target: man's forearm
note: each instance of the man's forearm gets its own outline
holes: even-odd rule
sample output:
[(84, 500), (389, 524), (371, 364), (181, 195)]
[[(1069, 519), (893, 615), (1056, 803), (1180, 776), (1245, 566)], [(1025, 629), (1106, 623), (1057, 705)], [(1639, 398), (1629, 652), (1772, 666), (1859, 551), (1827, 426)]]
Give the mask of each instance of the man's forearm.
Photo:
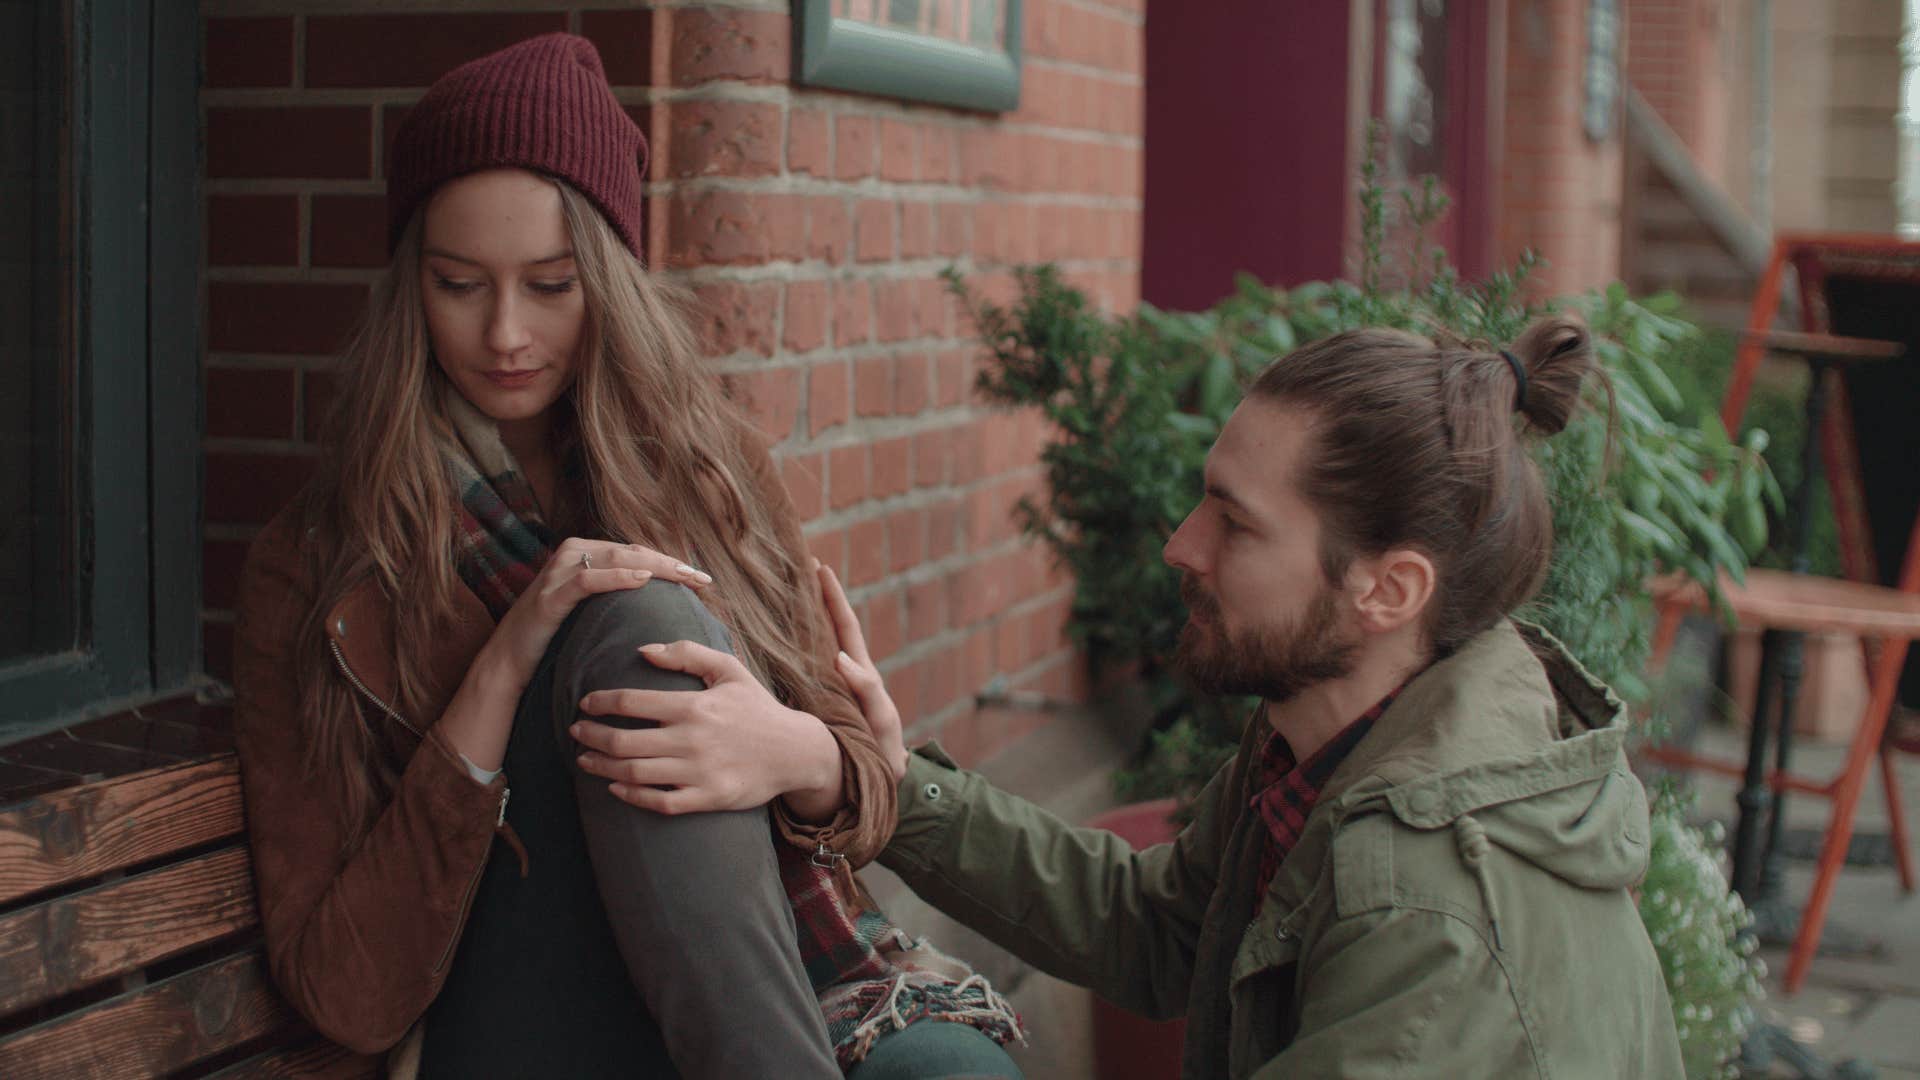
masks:
[(1213, 867), (1200, 854), (1196, 837), (1138, 852), (1109, 831), (1072, 826), (1029, 802), (995, 788), (979, 776), (952, 768), (936, 747), (914, 753), (900, 788), (900, 825), (880, 860), (930, 903), (1046, 973), (1092, 989), (1125, 1008), (1157, 1017), (1183, 1014), (1200, 923), (1212, 886)]

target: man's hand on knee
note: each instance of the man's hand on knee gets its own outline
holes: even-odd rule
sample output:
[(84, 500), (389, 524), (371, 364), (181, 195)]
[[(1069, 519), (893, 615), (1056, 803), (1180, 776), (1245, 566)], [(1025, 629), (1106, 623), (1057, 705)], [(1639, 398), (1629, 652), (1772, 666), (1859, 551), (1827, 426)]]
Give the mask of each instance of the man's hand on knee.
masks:
[(596, 690), (580, 700), (580, 711), (589, 716), (617, 716), (654, 722), (657, 727), (626, 729), (582, 719), (568, 730), (587, 750), (577, 758), (582, 771), (609, 780), (612, 794), (633, 806), (668, 814), (751, 808), (783, 796), (797, 815), (825, 819), (844, 802), (839, 747), (820, 719), (779, 703), (734, 655), (693, 642), (642, 645), (639, 652), (656, 667), (697, 675), (707, 686), (698, 692), (627, 689)]

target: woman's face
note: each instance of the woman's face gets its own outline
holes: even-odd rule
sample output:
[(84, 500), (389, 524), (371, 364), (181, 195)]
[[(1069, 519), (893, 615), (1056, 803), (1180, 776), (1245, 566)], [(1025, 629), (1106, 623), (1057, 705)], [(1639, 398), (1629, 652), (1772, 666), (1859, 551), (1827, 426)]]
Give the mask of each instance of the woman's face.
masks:
[(460, 393), (480, 411), (504, 425), (539, 418), (570, 386), (585, 319), (585, 306), (558, 191), (553, 182), (523, 170), (501, 169), (467, 175), (442, 185), (427, 203), (423, 225), (422, 296), (436, 362)]

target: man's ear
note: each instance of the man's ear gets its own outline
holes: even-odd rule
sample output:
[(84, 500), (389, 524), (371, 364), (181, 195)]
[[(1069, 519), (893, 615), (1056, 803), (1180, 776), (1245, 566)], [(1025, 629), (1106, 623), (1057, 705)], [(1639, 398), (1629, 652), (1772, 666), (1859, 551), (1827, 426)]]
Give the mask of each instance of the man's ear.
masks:
[(1425, 554), (1413, 549), (1394, 549), (1372, 558), (1354, 560), (1347, 583), (1355, 612), (1363, 629), (1371, 633), (1391, 632), (1418, 620), (1432, 598), (1436, 584), (1436, 573), (1433, 563)]

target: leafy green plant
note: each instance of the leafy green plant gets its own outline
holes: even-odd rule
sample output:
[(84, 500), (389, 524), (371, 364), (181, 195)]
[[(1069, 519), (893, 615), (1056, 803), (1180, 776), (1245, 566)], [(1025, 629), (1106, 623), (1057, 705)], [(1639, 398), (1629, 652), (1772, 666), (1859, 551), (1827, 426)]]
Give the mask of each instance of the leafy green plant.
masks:
[[(1763, 367), (1751, 390), (1741, 423), (1740, 436), (1744, 440), (1755, 429), (1767, 432), (1763, 456), (1790, 504), (1801, 483), (1805, 440), (1805, 369), (1796, 365), (1778, 369)], [(1696, 423), (1710, 413), (1718, 413), (1732, 372), (1738, 340), (1733, 331), (1705, 329), (1660, 358), (1660, 367), (1676, 385), (1687, 407), (1681, 423)], [(1838, 537), (1830, 495), (1824, 474), (1813, 477), (1811, 527), (1808, 545), (1811, 572), (1824, 576), (1842, 576)], [(1754, 565), (1784, 570), (1790, 566), (1789, 540), (1783, 527), (1774, 528), (1766, 549), (1753, 559)], [(1784, 524), (1776, 513), (1771, 520), (1776, 527)]]
[[(1397, 195), (1381, 186), (1369, 163), (1360, 190), (1363, 235), (1359, 285), (1341, 280), (1278, 290), (1243, 275), (1233, 294), (1204, 312), (1167, 312), (1144, 304), (1130, 316), (1107, 316), (1046, 265), (1017, 271), (1018, 296), (1006, 306), (978, 301), (954, 273), (948, 283), (971, 308), (990, 357), (978, 384), (990, 401), (1042, 410), (1057, 436), (1043, 451), (1048, 496), (1019, 504), (1022, 529), (1050, 547), (1077, 579), (1070, 629), (1096, 666), (1137, 670), (1156, 715), (1150, 745), (1118, 779), (1125, 797), (1192, 796), (1233, 752), (1250, 703), (1196, 695), (1166, 668), (1185, 615), (1176, 572), (1162, 563), (1159, 549), (1200, 497), (1204, 456), (1253, 374), (1302, 343), (1352, 328), (1390, 325), (1435, 337), (1494, 345), (1509, 341), (1540, 311), (1557, 306), (1580, 311), (1592, 329), (1605, 378), (1592, 386), (1593, 405), (1537, 452), (1553, 500), (1556, 550), (1545, 588), (1524, 614), (1556, 634), (1589, 669), (1634, 701), (1650, 696), (1641, 678), (1652, 614), (1647, 581), (1658, 572), (1681, 572), (1712, 587), (1720, 572), (1738, 579), (1766, 543), (1768, 503), (1778, 512), (1781, 494), (1763, 460), (1764, 430), (1732, 442), (1712, 411), (1691, 407), (1662, 361), (1700, 345), (1701, 331), (1680, 317), (1674, 296), (1634, 299), (1619, 285), (1538, 305), (1526, 299), (1531, 257), (1481, 283), (1467, 282), (1419, 237), (1447, 206), (1431, 180)], [(1715, 1020), (1690, 1022), (1703, 1061), (1743, 1030), (1750, 1009), (1720, 1007)], [(1725, 884), (1681, 877), (1649, 920), (1673, 907), (1724, 906)], [(1409, 239), (1402, 269), (1388, 273), (1389, 219), (1396, 206)], [(1753, 998), (1717, 971), (1695, 978), (1714, 995)], [(1675, 987), (1676, 1010), (1705, 1000)]]

